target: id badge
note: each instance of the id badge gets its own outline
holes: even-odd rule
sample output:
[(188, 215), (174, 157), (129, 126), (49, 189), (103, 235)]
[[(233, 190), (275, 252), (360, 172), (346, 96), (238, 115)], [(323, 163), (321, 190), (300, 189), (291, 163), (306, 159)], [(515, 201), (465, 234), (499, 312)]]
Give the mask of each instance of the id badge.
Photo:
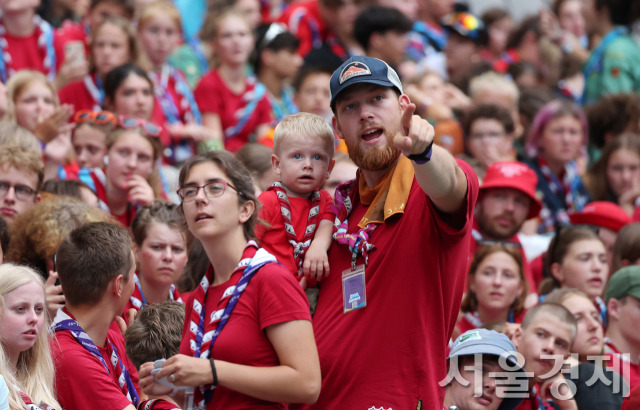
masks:
[(365, 268), (364, 265), (357, 265), (355, 270), (349, 269), (343, 271), (342, 274), (343, 302), (343, 312), (348, 313), (358, 309), (364, 308), (366, 304)]

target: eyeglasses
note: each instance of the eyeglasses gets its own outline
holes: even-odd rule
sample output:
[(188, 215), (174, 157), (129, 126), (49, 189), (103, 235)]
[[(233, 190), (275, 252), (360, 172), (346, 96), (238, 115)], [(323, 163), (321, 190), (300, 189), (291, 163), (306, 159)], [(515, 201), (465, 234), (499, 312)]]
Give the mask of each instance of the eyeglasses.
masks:
[(225, 190), (227, 186), (231, 188), (237, 192), (241, 196), (245, 196), (236, 188), (225, 181), (214, 181), (201, 186), (188, 186), (177, 190), (177, 195), (181, 198), (183, 202), (190, 202), (195, 200), (197, 196), (200, 189), (202, 188), (204, 192), (206, 197), (210, 199), (213, 198), (219, 197), (224, 194)]
[(18, 200), (23, 201), (27, 201), (33, 198), (37, 191), (33, 189), (28, 186), (20, 184), (15, 185), (11, 185), (11, 184), (5, 181), (0, 181), (0, 197), (5, 197), (8, 193), (10, 188), (13, 187), (16, 196)]
[(516, 249), (522, 249), (522, 245), (519, 243), (511, 241), (492, 240), (488, 239), (482, 239), (477, 241), (477, 243), (478, 247), (489, 246), (497, 245), (501, 245), (505, 247)]
[(160, 127), (150, 122), (141, 119), (125, 116), (118, 116), (118, 125), (125, 129), (132, 129), (140, 127), (144, 130), (144, 132), (154, 137), (158, 137), (161, 131)]
[(506, 135), (504, 132), (489, 132), (485, 133), (471, 133), (469, 136), (471, 140), (486, 140), (493, 141)]
[(77, 112), (74, 117), (74, 122), (78, 124), (89, 122), (98, 125), (103, 125), (110, 124), (116, 127), (117, 123), (116, 115), (109, 111), (104, 111), (94, 112), (94, 111), (85, 109)]

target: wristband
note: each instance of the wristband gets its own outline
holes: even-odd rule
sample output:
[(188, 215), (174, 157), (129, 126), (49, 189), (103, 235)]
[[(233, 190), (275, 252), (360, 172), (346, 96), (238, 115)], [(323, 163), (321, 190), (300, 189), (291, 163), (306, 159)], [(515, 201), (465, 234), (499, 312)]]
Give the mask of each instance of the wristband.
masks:
[(213, 377), (213, 382), (212, 384), (215, 388), (218, 384), (218, 380), (217, 373), (215, 366), (214, 360), (215, 359), (211, 358), (209, 359)]
[(433, 141), (433, 139), (422, 153), (409, 155), (408, 158), (412, 161), (417, 164), (424, 164), (430, 161), (432, 153)]
[(220, 140), (204, 140), (197, 144), (197, 151), (200, 153), (205, 153), (211, 151), (222, 150), (225, 148)]

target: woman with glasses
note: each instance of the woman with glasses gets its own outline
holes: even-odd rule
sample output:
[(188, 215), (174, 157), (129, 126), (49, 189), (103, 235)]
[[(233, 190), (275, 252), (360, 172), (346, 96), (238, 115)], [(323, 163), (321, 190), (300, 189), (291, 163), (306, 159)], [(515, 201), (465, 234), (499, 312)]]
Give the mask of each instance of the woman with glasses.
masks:
[[(302, 289), (288, 271), (253, 241), (258, 203), (250, 174), (240, 162), (227, 153), (214, 151), (192, 158), (183, 166), (179, 178), (181, 205), (188, 228), (195, 237), (200, 240), (211, 263), (204, 278), (187, 303), (180, 354), (169, 358), (154, 371), (154, 363), (146, 363), (140, 367), (140, 387), (150, 395), (170, 394), (173, 389), (159, 382), (168, 382), (178, 387), (178, 399), (186, 398), (186, 407), (191, 399), (196, 405), (206, 409), (286, 408), (286, 403), (314, 403), (318, 398), (321, 383), (319, 361), (311, 324), (308, 302)], [(183, 392), (186, 387), (195, 388), (194, 396)]]
[[(79, 174), (80, 180), (89, 186), (98, 197), (101, 208), (108, 211), (124, 226), (130, 226), (138, 207), (149, 205), (157, 198), (162, 198), (166, 199), (158, 173), (156, 165), (162, 149), (159, 139), (160, 129), (156, 125), (136, 118), (111, 115), (109, 120), (113, 126), (106, 139), (107, 155), (108, 159), (104, 168), (82, 169)], [(98, 121), (101, 113), (93, 113), (93, 121)]]
[(586, 161), (586, 148), (588, 135), (586, 118), (584, 113), (580, 107), (573, 103), (559, 100), (554, 100), (543, 106), (535, 117), (525, 145), (525, 150), (528, 157), (528, 166), (535, 171), (538, 177), (538, 183), (537, 190), (542, 192), (543, 208), (540, 213), (540, 222), (538, 226), (538, 233), (553, 232), (557, 227), (569, 224), (568, 212), (579, 212), (591, 199), (582, 181), (579, 163)]
[(525, 313), (525, 300), (529, 291), (527, 281), (524, 276), (522, 256), (519, 249), (500, 242), (496, 242), (479, 248), (475, 253), (471, 263), (467, 280), (467, 291), (462, 302), (461, 311), (464, 315), (459, 320), (454, 331), (454, 338), (467, 331), (491, 323), (520, 323)]

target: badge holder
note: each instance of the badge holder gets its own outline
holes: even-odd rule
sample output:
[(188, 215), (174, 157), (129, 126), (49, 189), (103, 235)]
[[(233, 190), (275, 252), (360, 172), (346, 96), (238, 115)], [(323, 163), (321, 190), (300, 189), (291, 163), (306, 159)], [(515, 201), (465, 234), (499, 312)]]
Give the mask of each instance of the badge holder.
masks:
[(354, 253), (352, 255), (352, 267), (343, 271), (342, 276), (343, 302), (343, 313), (347, 313), (366, 307), (367, 302), (366, 297), (365, 264), (358, 265), (354, 264), (358, 254)]

